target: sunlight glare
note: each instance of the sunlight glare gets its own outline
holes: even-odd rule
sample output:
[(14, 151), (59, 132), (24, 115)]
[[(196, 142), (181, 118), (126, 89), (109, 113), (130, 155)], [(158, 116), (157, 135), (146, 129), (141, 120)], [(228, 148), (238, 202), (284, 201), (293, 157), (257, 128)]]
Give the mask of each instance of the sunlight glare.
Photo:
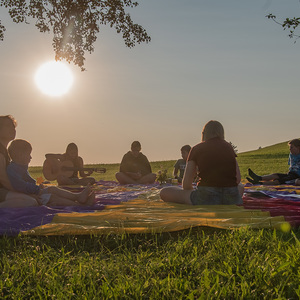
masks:
[(70, 69), (67, 64), (59, 61), (50, 61), (40, 66), (35, 75), (35, 82), (37, 86), (41, 91), (43, 93), (49, 96), (58, 97), (63, 95), (67, 93), (70, 89), (73, 83), (73, 75)]

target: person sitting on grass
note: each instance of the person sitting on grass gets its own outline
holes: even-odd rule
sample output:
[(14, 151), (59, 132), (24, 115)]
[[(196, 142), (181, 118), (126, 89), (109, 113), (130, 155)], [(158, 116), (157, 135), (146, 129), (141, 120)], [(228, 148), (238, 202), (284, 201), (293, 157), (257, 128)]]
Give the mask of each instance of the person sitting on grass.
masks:
[(291, 184), (300, 185), (298, 178), (300, 178), (300, 139), (293, 139), (288, 143), (290, 151), (288, 162), (289, 167), (289, 171), (287, 174), (279, 173), (275, 173), (267, 175), (261, 176), (254, 173), (249, 167), (248, 172), (250, 177), (246, 177), (249, 182), (253, 184), (266, 185), (272, 185)]
[[(193, 205), (221, 205), (242, 204), (242, 199), (243, 187), (240, 183), (241, 177), (240, 172), (233, 147), (229, 143), (224, 140), (224, 128), (220, 122), (211, 120), (205, 125), (202, 132), (202, 142), (193, 147), (189, 154), (183, 180), (182, 187), (167, 187), (162, 189), (160, 193), (161, 199), (166, 202), (172, 202)], [(200, 179), (197, 185), (197, 189), (193, 190), (193, 183), (198, 169), (198, 176)]]
[(7, 150), (7, 146), (9, 142), (15, 139), (17, 122), (11, 115), (6, 115), (4, 116), (0, 116), (0, 208), (25, 207), (29, 207), (38, 206), (38, 203), (35, 198), (25, 194), (16, 192), (11, 185), (6, 172), (6, 168), (10, 162), (10, 158)]
[(21, 139), (13, 140), (7, 149), (12, 161), (7, 167), (7, 174), (11, 184), (16, 191), (34, 196), (39, 204), (50, 206), (72, 206), (85, 205), (89, 206), (94, 204), (95, 196), (94, 192), (92, 192), (89, 186), (79, 193), (75, 193), (61, 189), (55, 186), (44, 187), (43, 185), (36, 185), (36, 181), (29, 175), (28, 168), (31, 158), (32, 147), (30, 143)]
[[(97, 181), (92, 177), (87, 177), (93, 173), (92, 169), (86, 172), (83, 169), (84, 165), (83, 160), (78, 154), (78, 146), (74, 143), (69, 143), (64, 154), (50, 154), (50, 153), (45, 155), (46, 159), (56, 159), (61, 162), (68, 161), (72, 162), (75, 170), (72, 175), (68, 177), (64, 174), (59, 174), (57, 177), (57, 181), (58, 185), (81, 185), (85, 186), (91, 184), (91, 185)], [(78, 172), (81, 177), (79, 179)]]
[[(183, 178), (186, 166), (188, 156), (191, 149), (191, 147), (190, 145), (186, 145), (181, 148), (181, 153), (182, 159), (178, 159), (174, 166), (173, 174), (174, 178), (178, 180), (179, 183), (181, 183)], [(179, 175), (178, 177), (178, 173), (179, 171)]]
[(120, 165), (120, 172), (116, 173), (116, 178), (120, 184), (153, 184), (156, 178), (156, 174), (152, 173), (151, 166), (146, 156), (140, 152), (141, 150), (141, 145), (139, 141), (134, 141), (131, 146), (131, 151), (129, 151), (124, 155)]

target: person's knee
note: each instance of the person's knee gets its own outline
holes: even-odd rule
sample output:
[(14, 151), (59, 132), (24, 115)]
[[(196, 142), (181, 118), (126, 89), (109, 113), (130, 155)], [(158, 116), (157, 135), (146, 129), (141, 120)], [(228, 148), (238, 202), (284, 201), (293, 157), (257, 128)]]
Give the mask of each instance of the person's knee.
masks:
[(151, 173), (150, 176), (151, 181), (154, 182), (156, 179), (157, 175), (155, 173)]
[(170, 198), (170, 192), (169, 188), (163, 188), (160, 192), (160, 198), (163, 200), (168, 202), (168, 201)]
[(127, 183), (126, 176), (124, 173), (120, 172), (119, 172), (115, 174), (115, 176), (117, 180), (120, 184), (125, 184)]
[(156, 178), (156, 174), (152, 173), (150, 173), (142, 177), (139, 181), (141, 183), (146, 183), (151, 184), (155, 182)]
[(117, 172), (115, 175), (116, 178), (119, 182), (122, 178), (123, 177), (121, 172)]

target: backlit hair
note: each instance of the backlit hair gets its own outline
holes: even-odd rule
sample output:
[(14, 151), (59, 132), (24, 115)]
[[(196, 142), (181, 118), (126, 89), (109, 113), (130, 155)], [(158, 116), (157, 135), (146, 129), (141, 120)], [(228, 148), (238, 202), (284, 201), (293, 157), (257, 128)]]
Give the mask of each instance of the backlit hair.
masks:
[(185, 151), (189, 153), (191, 149), (191, 146), (189, 145), (185, 145), (181, 147), (181, 151)]
[(78, 148), (76, 144), (74, 143), (70, 143), (67, 145), (66, 152), (67, 153), (72, 150), (77, 150), (78, 152)]
[(213, 138), (219, 138), (224, 140), (224, 129), (221, 123), (217, 121), (213, 120), (210, 120), (204, 127), (202, 133), (202, 141), (206, 141)]
[(288, 145), (292, 145), (296, 147), (300, 147), (300, 140), (298, 139), (294, 139), (290, 141), (289, 140)]
[(15, 128), (17, 125), (17, 123), (13, 116), (9, 115), (4, 115), (6, 116), (0, 116), (0, 128), (2, 127), (5, 120), (11, 120)]
[(141, 145), (139, 141), (134, 141), (131, 145), (131, 149), (141, 149)]
[(30, 143), (28, 141), (20, 139), (16, 139), (11, 142), (8, 148), (8, 152), (11, 159), (14, 160), (24, 153), (26, 151), (32, 151), (32, 147)]

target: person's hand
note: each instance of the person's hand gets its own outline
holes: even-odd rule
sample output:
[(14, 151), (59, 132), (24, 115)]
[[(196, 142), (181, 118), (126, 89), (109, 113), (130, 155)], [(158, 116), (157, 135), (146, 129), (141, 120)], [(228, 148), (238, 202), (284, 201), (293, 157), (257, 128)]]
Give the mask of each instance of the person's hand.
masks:
[(127, 172), (127, 175), (131, 177), (132, 179), (137, 180), (141, 178), (142, 176), (140, 172), (135, 173), (131, 172)]
[(139, 172), (135, 173), (134, 172), (134, 177), (135, 175), (134, 179), (137, 180), (141, 178), (142, 176), (143, 175)]
[(86, 176), (90, 176), (93, 172), (93, 170), (90, 170), (86, 171)]

